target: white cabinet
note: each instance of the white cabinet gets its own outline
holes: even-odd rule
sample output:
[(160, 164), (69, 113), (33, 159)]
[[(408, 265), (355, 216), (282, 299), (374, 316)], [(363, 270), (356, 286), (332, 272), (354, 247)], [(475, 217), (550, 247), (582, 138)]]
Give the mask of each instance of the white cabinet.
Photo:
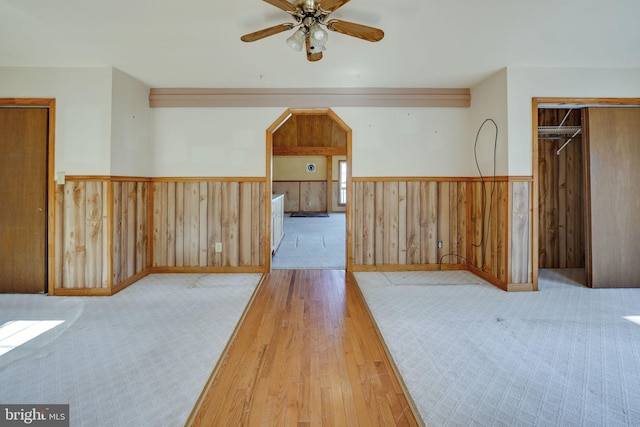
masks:
[(271, 249), (272, 253), (274, 255), (284, 235), (284, 194), (274, 194), (272, 197), (272, 207), (271, 212), (272, 212), (271, 235)]

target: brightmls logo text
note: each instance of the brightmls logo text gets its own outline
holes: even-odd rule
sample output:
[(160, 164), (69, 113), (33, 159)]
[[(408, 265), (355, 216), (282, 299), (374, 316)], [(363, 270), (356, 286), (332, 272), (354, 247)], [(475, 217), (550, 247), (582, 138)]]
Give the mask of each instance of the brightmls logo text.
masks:
[(0, 405), (0, 427), (11, 426), (27, 426), (50, 427), (69, 427), (69, 405), (14, 405)]

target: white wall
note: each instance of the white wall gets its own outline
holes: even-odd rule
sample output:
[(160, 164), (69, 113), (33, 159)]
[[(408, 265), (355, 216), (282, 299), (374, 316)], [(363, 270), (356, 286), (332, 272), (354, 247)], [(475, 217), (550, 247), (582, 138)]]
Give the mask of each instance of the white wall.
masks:
[(352, 177), (398, 176), (467, 176), (471, 173), (467, 146), (469, 114), (469, 108), (371, 108), (341, 107), (332, 109), (352, 130)]
[(509, 67), (507, 72), (509, 147), (509, 174), (517, 176), (522, 175), (532, 176), (532, 97), (598, 98), (640, 98), (640, 69), (588, 69), (566, 68), (539, 68)]
[(152, 146), (152, 112), (148, 102), (149, 87), (119, 70), (113, 68), (112, 79), (112, 112), (111, 135), (111, 175), (118, 176), (151, 176), (153, 167)]
[[(473, 173), (469, 176), (479, 176), (478, 166), (483, 176), (487, 177), (494, 174), (494, 147), (495, 149), (495, 173), (499, 176), (504, 176), (508, 174), (508, 125), (507, 102), (507, 69), (502, 69), (472, 88), (471, 93), (470, 124), (466, 152), (472, 154), (468, 156), (472, 164)], [(474, 145), (476, 148), (478, 167), (475, 163)], [(484, 122), (488, 119), (492, 119), (496, 125), (490, 122)], [(496, 127), (497, 125), (497, 144), (496, 141)], [(477, 136), (477, 147), (475, 142)]]
[[(148, 89), (127, 75), (110, 67), (67, 68), (47, 67), (0, 67), (0, 97), (56, 98), (55, 172), (80, 175), (186, 176), (265, 176), (265, 130), (283, 113), (286, 108), (221, 108), (147, 109)], [(477, 176), (473, 154), (473, 144), (478, 127), (487, 118), (493, 118), (499, 126), (497, 169), (498, 175), (527, 176), (532, 174), (532, 97), (619, 98), (640, 97), (640, 69), (591, 69), (510, 67), (496, 73), (472, 89), (472, 108), (370, 108), (342, 107), (333, 109), (353, 131), (353, 176)], [(481, 133), (479, 161), (484, 175), (492, 169), (492, 129), (486, 127)]]
[(0, 67), (0, 97), (35, 98), (56, 98), (55, 172), (63, 172), (76, 175), (106, 175), (110, 174), (111, 132), (111, 67), (73, 68), (46, 68)]
[(153, 113), (153, 149), (154, 161), (153, 176), (162, 177), (264, 177), (266, 173), (266, 130), (287, 109), (283, 108), (154, 108)]
[[(469, 108), (348, 108), (342, 107), (332, 109), (353, 131), (352, 151), (353, 176), (467, 176), (472, 174), (468, 138)], [(154, 176), (264, 176), (266, 156), (265, 148), (266, 130), (287, 109), (281, 108), (156, 108), (154, 112)]]

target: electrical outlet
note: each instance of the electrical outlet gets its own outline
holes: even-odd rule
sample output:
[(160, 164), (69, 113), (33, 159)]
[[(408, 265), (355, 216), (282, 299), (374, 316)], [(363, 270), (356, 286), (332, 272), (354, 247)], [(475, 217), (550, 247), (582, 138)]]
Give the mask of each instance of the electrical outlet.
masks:
[(218, 253), (222, 252), (222, 243), (220, 242), (216, 242), (215, 245), (215, 252)]
[(437, 248), (440, 249), (444, 248), (443, 247), (443, 242), (442, 240), (438, 240), (437, 244)]

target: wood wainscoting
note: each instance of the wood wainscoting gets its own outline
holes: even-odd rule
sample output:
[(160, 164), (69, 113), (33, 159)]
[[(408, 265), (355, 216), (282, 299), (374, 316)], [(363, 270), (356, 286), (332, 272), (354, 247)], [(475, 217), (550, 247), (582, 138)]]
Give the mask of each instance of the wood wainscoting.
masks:
[[(157, 272), (177, 271), (182, 272), (194, 271), (219, 272), (229, 271), (240, 272), (264, 272), (267, 264), (265, 253), (270, 250), (270, 239), (266, 215), (264, 178), (199, 179), (159, 179), (153, 181), (151, 198), (153, 227), (152, 240), (152, 271)], [(222, 244), (222, 252), (215, 252), (216, 243)]]
[(530, 178), (493, 177), (484, 179), (474, 178), (354, 178), (352, 180), (352, 262), (349, 268), (353, 271), (387, 271), (412, 270), (468, 269), (505, 290), (531, 290), (530, 257)]
[(54, 286), (50, 286), (50, 295), (111, 295), (146, 275), (149, 266), (148, 247), (149, 233), (148, 196), (149, 179), (142, 178), (88, 177), (68, 176), (64, 184), (56, 186), (55, 199), (55, 263)]
[(332, 211), (328, 205), (327, 188), (327, 181), (272, 181), (272, 190), (274, 194), (284, 194), (284, 212), (291, 212), (306, 211), (311, 212), (319, 212)]
[[(54, 284), (49, 289), (51, 295), (111, 295), (152, 272), (265, 272), (267, 263), (265, 253), (269, 245), (269, 231), (265, 218), (265, 179), (163, 178), (159, 179), (126, 177), (92, 176), (68, 176), (64, 185), (56, 185), (55, 202)], [(222, 244), (222, 252), (215, 252), (215, 243)]]
[[(270, 231), (265, 180), (261, 178), (157, 178), (79, 177), (68, 177), (65, 185), (56, 185), (54, 283), (49, 293), (60, 295), (111, 295), (151, 272), (267, 272), (270, 267)], [(504, 177), (488, 178), (386, 178), (353, 178), (351, 211), (347, 216), (348, 270), (353, 271), (379, 271), (469, 269), (504, 290), (533, 290), (531, 252), (531, 178)], [(217, 242), (222, 246), (221, 252), (216, 251)]]

